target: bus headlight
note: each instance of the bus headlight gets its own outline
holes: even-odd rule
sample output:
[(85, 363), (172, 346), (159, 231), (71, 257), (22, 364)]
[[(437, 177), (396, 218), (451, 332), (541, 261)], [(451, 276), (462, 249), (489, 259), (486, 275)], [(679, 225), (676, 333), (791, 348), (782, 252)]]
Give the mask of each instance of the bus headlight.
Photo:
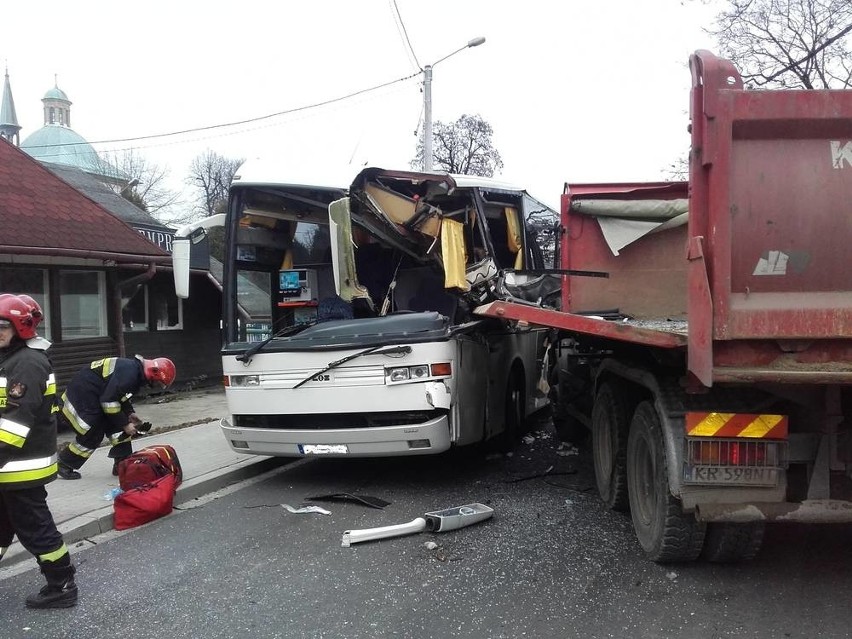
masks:
[(387, 369), (386, 374), (388, 381), (392, 383), (395, 382), (399, 382), (409, 380), (410, 378), (409, 368), (405, 367)]
[(416, 365), (403, 367), (385, 368), (386, 383), (390, 384), (408, 382), (418, 382), (432, 380), (438, 378), (451, 376), (451, 365), (448, 361), (443, 363)]
[(231, 375), (229, 378), (230, 386), (235, 388), (256, 387), (260, 386), (260, 379), (259, 375)]
[(409, 368), (410, 378), (414, 380), (422, 379), (426, 378), (430, 376), (429, 366), (425, 365), (418, 366), (413, 366)]

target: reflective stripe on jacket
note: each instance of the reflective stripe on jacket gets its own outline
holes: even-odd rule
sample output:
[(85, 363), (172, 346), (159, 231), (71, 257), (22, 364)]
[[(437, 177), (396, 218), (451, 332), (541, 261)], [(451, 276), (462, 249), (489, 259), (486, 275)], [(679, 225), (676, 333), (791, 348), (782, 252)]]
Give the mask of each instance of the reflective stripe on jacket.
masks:
[(126, 426), (133, 409), (130, 399), (146, 382), (142, 362), (135, 358), (117, 358), (113, 357), (94, 361), (89, 366), (78, 371), (70, 381), (62, 398), (63, 413), (77, 432), (83, 434), (96, 425), (103, 427), (106, 433), (118, 432)]
[(54, 479), (57, 472), (57, 446), (55, 418), (53, 412), (55, 401), (55, 378), (46, 354), (41, 350), (18, 344), (0, 353), (0, 462), (5, 461), (0, 468), (0, 490), (16, 489), (45, 484)]

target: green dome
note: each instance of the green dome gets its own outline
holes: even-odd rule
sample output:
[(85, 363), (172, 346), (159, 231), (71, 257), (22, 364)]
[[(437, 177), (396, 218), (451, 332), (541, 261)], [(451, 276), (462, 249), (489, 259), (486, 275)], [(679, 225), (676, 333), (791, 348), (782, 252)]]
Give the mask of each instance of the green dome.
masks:
[(48, 90), (44, 96), (43, 100), (53, 99), (54, 100), (60, 100), (65, 101), (71, 103), (67, 96), (62, 90), (57, 87), (55, 87)]
[(89, 173), (103, 174), (105, 170), (109, 171), (109, 167), (102, 162), (94, 149), (84, 138), (68, 127), (59, 125), (46, 125), (34, 132), (21, 142), (20, 148), (35, 159), (43, 162), (73, 166)]

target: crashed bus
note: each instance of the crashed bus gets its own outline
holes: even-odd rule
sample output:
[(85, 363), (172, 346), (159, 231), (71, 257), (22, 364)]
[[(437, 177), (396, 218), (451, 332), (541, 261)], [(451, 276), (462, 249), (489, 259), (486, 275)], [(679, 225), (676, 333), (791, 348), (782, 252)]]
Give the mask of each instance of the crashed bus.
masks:
[(176, 233), (175, 272), (177, 294), (187, 296), (187, 247), (213, 224), (224, 223), (225, 253), (223, 271), (223, 372), (229, 415), (220, 425), (231, 448), (240, 453), (292, 457), (311, 455), (367, 457), (436, 454), (452, 448), (485, 442), (509, 446), (532, 414), (548, 405), (546, 354), (549, 330), (472, 315), (475, 307), (497, 299), (529, 304), (559, 297), (559, 279), (546, 271), (542, 252), (535, 240), (530, 217), (557, 214), (520, 188), (485, 178), (368, 168), (347, 187), (288, 182), (262, 175), (262, 167), (243, 165), (230, 189), (227, 213), (181, 229)]

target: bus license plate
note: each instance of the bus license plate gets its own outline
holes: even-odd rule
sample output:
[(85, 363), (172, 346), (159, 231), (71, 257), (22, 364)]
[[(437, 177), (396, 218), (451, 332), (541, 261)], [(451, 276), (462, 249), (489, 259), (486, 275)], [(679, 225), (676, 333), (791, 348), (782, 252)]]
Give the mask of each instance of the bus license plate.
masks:
[(688, 484), (733, 485), (775, 486), (778, 482), (778, 469), (774, 468), (752, 467), (728, 467), (706, 466), (696, 466), (684, 465), (684, 482)]
[(304, 455), (347, 454), (349, 454), (348, 446), (344, 444), (300, 444), (298, 447), (300, 453)]

